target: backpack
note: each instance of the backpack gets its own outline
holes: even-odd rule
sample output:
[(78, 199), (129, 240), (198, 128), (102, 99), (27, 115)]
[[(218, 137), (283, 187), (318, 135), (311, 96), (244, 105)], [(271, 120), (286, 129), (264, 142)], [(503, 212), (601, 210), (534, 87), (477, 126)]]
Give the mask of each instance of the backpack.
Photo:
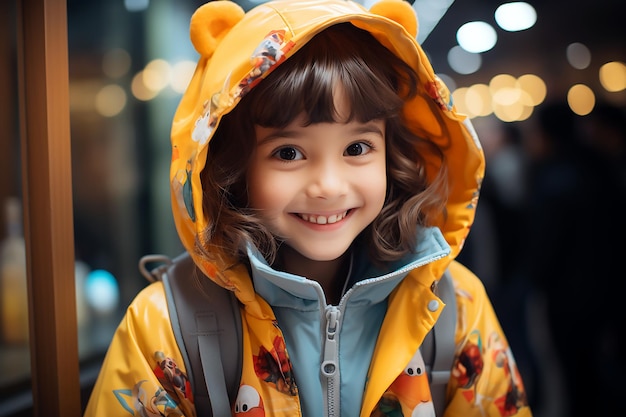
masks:
[[(163, 281), (172, 328), (183, 358), (192, 389), (197, 415), (206, 415), (210, 417), (231, 417), (231, 405), (236, 398), (242, 370), (242, 328), (240, 303), (233, 293), (208, 279), (198, 279), (202, 273), (197, 267), (188, 253), (185, 252), (173, 259), (163, 255), (145, 255), (139, 262), (139, 270), (150, 282)], [(436, 287), (436, 294), (447, 304), (433, 328), (427, 335), (421, 347), (437, 417), (444, 415), (447, 382), (450, 377), (455, 348), (456, 302), (452, 279), (447, 269)], [(160, 263), (158, 267), (148, 270), (147, 265), (151, 263)]]

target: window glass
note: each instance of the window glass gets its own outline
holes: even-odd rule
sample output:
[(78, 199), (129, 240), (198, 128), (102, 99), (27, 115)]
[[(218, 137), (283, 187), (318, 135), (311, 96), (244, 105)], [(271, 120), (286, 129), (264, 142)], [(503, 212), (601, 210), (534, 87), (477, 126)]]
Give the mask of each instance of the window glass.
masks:
[(0, 129), (3, 133), (2, 144), (3, 150), (0, 154), (0, 404), (4, 405), (5, 400), (13, 393), (29, 387), (30, 360), (28, 342), (28, 313), (25, 250), (22, 219), (20, 145), (18, 129), (17, 97), (16, 40), (15, 30), (16, 14), (14, 2), (0, 2), (0, 91), (4, 91), (0, 96)]

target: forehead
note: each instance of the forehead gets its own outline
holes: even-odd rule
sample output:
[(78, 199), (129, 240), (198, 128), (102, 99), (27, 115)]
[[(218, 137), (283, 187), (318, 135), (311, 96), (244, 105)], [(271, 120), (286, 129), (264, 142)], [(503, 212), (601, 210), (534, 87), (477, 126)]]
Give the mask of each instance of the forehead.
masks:
[(353, 106), (351, 102), (348, 98), (344, 86), (340, 82), (336, 82), (333, 88), (333, 100), (334, 108), (336, 115), (336, 120), (339, 122), (345, 122), (349, 121), (352, 111)]

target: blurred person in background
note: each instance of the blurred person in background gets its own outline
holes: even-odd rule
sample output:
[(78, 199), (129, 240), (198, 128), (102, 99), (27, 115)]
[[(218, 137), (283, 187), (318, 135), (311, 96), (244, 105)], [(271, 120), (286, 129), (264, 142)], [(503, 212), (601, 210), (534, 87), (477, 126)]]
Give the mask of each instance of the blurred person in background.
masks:
[[(624, 183), (620, 177), (623, 167), (616, 159), (624, 152), (623, 116), (613, 109), (608, 111), (602, 106), (586, 117), (576, 116), (565, 103), (547, 103), (538, 108), (534, 134), (529, 137), (527, 148), (530, 160), (527, 188), (528, 196), (525, 227), (524, 266), (527, 274), (546, 298), (548, 325), (566, 385), (566, 415), (575, 417), (593, 415), (604, 416), (621, 414), (621, 376), (625, 371), (619, 348), (624, 351), (623, 339), (624, 319), (620, 294), (626, 227)], [(607, 113), (617, 115), (608, 118)]]

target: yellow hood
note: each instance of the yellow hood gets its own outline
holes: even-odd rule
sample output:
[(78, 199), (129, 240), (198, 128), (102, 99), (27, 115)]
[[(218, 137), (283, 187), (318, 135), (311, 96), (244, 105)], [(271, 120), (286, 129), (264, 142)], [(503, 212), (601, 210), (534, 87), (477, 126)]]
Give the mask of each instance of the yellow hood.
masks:
[[(243, 95), (273, 69), (326, 27), (343, 22), (348, 22), (373, 34), (380, 42), (415, 69), (420, 79), (417, 97), (405, 104), (405, 112), (413, 132), (436, 143), (444, 152), (449, 174), (449, 196), (446, 215), (442, 214), (437, 223), (452, 249), (452, 255), (444, 262), (440, 262), (432, 272), (439, 275), (460, 250), (473, 222), (480, 184), (484, 174), (484, 156), (469, 120), (456, 112), (449, 90), (435, 74), (425, 54), (416, 40), (417, 20), (414, 11), (407, 2), (399, 0), (382, 0), (369, 11), (355, 2), (343, 0), (286, 0), (265, 3), (246, 13), (237, 5), (229, 1), (212, 1), (200, 7), (191, 18), (190, 37), (200, 56), (196, 70), (175, 114), (171, 133), (172, 145), (172, 158), (170, 174), (172, 206), (176, 227), (183, 244), (206, 274), (223, 286), (239, 287), (243, 284), (217, 273), (219, 269), (196, 256), (194, 248), (197, 236), (210, 222), (203, 212), (203, 191), (200, 176), (206, 161), (209, 142), (222, 117), (236, 106)], [(254, 53), (265, 45), (270, 45), (277, 49), (274, 66), (262, 68)], [(431, 179), (438, 168), (440, 161), (430, 161)]]

